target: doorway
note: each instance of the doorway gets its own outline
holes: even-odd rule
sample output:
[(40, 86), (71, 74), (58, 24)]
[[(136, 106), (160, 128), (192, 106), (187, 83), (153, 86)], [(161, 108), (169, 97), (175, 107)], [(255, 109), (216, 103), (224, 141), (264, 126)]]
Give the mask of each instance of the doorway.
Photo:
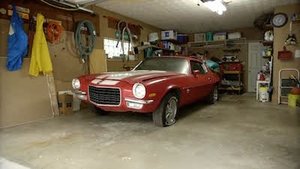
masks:
[(255, 92), (256, 90), (256, 86), (257, 74), (260, 70), (261, 71), (263, 64), (263, 60), (261, 52), (264, 50), (264, 46), (260, 43), (258, 42), (248, 43), (248, 92)]

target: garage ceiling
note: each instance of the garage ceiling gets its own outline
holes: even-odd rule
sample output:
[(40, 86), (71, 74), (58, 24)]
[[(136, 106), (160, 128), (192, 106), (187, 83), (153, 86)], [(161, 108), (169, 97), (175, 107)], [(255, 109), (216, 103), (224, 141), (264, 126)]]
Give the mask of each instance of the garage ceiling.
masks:
[(299, 2), (299, 0), (231, 0), (227, 7), (227, 11), (221, 16), (213, 12), (206, 8), (200, 2), (200, 6), (197, 6), (198, 0), (107, 0), (96, 5), (100, 7), (144, 22), (149, 24), (166, 30), (169, 29), (174, 29), (180, 32), (187, 33), (192, 33), (206, 31), (225, 30), (253, 26), (253, 22), (255, 18), (265, 13), (271, 12), (274, 8), (274, 7), (289, 4), (293, 4)]

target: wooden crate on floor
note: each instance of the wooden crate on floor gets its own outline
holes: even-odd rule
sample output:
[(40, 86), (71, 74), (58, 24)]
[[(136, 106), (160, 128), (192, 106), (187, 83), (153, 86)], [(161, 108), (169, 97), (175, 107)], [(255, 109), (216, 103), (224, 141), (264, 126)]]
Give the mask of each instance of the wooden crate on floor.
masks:
[(64, 93), (65, 94), (58, 94), (58, 105), (60, 114), (69, 114), (73, 112), (73, 95), (68, 94)]

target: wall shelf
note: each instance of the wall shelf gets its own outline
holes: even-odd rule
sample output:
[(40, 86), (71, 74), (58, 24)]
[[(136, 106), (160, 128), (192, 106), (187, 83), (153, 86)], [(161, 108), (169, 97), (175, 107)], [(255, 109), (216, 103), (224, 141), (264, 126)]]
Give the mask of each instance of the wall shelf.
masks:
[(246, 38), (240, 38), (238, 39), (229, 39), (218, 41), (212, 41), (196, 42), (188, 42), (188, 47), (191, 48), (201, 49), (210, 48), (221, 48), (225, 47), (229, 45), (246, 44), (247, 44), (247, 42)]
[(261, 43), (265, 46), (273, 46), (273, 41), (260, 41), (260, 43)]

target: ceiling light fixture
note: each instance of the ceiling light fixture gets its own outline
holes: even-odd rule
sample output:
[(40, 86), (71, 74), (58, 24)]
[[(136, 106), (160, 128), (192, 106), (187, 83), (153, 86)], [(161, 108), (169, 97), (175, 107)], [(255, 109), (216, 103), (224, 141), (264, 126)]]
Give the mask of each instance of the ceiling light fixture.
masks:
[(222, 15), (227, 9), (224, 2), (222, 1), (224, 0), (200, 0), (203, 2), (204, 6), (208, 8), (212, 11), (218, 13), (216, 14)]

